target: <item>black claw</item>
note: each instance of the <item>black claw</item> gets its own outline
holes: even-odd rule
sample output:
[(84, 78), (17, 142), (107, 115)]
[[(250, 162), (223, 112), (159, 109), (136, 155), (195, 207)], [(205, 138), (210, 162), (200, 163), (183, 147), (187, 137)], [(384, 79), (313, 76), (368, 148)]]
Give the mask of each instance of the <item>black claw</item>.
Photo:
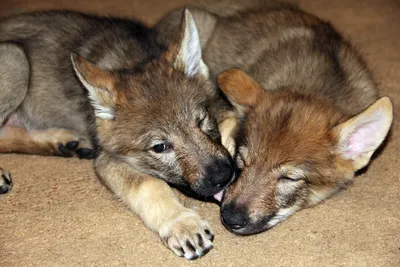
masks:
[(74, 150), (78, 147), (79, 143), (79, 141), (70, 141), (72, 142), (68, 142), (66, 145), (66, 148), (69, 150)]
[(207, 248), (202, 252), (201, 256), (203, 256), (207, 254), (213, 247), (214, 246), (211, 246)]
[(198, 239), (198, 243), (201, 248), (205, 247), (204, 246), (204, 242), (202, 236), (199, 234), (197, 234)]
[(214, 240), (214, 236), (215, 235), (211, 234), (210, 239), (211, 242), (215, 241)]
[(58, 149), (61, 154), (61, 156), (66, 157), (72, 157), (73, 155), (63, 144), (59, 144), (58, 147)]
[(180, 251), (182, 253), (182, 257), (184, 255), (184, 251), (182, 247), (174, 247), (175, 249)]
[(193, 257), (188, 260), (195, 260), (199, 258), (201, 256), (199, 255), (194, 255)]
[(95, 157), (95, 153), (93, 149), (85, 148), (81, 148), (76, 151), (80, 159), (93, 159)]
[(195, 252), (196, 250), (193, 244), (188, 240), (186, 241), (186, 245), (190, 251)]
[(4, 174), (2, 174), (1, 177), (4, 181), (5, 184), (1, 185), (0, 186), (0, 194), (4, 194), (10, 191), (12, 186), (12, 183), (11, 176), (8, 177)]
[(209, 239), (212, 243), (214, 240), (214, 236), (211, 232), (210, 230), (206, 229), (205, 232), (209, 237)]
[(11, 185), (12, 183), (11, 174), (8, 178), (6, 175), (2, 174), (2, 177), (5, 182), (7, 185)]
[(4, 194), (8, 192), (9, 192), (10, 188), (9, 186), (0, 186), (0, 194)]

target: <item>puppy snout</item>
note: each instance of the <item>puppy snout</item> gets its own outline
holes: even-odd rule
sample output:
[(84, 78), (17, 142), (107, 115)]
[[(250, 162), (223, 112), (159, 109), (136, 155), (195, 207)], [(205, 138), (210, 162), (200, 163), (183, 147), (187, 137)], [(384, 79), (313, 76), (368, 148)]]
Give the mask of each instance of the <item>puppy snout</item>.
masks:
[(233, 164), (230, 160), (222, 159), (217, 159), (212, 162), (207, 168), (206, 175), (207, 179), (211, 185), (216, 187), (221, 188), (228, 184), (231, 180), (233, 175), (234, 170), (233, 168)]
[(246, 208), (237, 208), (232, 204), (228, 204), (223, 207), (221, 211), (221, 219), (224, 225), (229, 229), (234, 230), (238, 230), (244, 228), (247, 224), (249, 220)]

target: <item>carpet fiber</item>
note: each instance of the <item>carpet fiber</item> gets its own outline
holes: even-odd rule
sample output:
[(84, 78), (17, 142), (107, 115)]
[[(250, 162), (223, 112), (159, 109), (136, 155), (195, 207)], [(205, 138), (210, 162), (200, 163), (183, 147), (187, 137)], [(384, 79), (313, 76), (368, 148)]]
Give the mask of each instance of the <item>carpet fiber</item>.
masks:
[[(141, 221), (100, 184), (95, 175), (90, 161), (52, 157), (17, 155), (0, 155), (0, 165), (12, 172), (15, 184), (11, 193), (0, 197), (0, 266), (222, 266), (400, 266), (400, 176), (395, 168), (400, 165), (399, 119), (396, 115), (389, 142), (364, 173), (356, 177), (354, 184), (348, 189), (315, 208), (301, 211), (287, 221), (262, 234), (246, 237), (234, 236), (220, 224), (218, 205), (196, 202), (196, 210), (212, 224), (216, 236), (213, 250), (203, 258), (192, 262), (177, 257), (162, 244), (157, 235), (148, 230)], [(395, 114), (399, 114), (400, 94), (400, 3), (396, 0), (301, 0), (300, 5), (303, 9), (330, 21), (362, 51), (378, 82), (381, 94), (389, 96), (395, 104)], [(56, 8), (66, 8), (101, 14), (111, 14), (138, 18), (147, 23), (152, 23), (170, 9), (183, 4), (185, 0), (116, 0), (112, 1), (90, 0), (51, 1), (47, 0), (6, 0), (0, 2), (0, 16), (23, 11)]]

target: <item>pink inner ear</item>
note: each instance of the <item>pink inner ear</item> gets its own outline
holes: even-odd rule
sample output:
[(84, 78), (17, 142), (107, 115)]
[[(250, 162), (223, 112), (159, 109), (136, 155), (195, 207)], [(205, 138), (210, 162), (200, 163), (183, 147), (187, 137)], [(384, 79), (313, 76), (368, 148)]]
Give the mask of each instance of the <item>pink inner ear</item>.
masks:
[(375, 150), (379, 145), (382, 140), (382, 132), (381, 132), (384, 128), (384, 121), (380, 115), (376, 114), (371, 120), (363, 122), (356, 126), (350, 134), (345, 138), (344, 142), (345, 146), (343, 148), (345, 157), (354, 159), (354, 158)]
[(369, 139), (368, 137), (370, 134), (370, 125), (364, 125), (358, 128), (357, 128), (355, 132), (351, 133), (349, 138), (348, 141), (347, 148), (345, 149), (348, 157), (352, 158), (361, 154), (365, 152), (365, 148), (373, 145), (373, 140)]

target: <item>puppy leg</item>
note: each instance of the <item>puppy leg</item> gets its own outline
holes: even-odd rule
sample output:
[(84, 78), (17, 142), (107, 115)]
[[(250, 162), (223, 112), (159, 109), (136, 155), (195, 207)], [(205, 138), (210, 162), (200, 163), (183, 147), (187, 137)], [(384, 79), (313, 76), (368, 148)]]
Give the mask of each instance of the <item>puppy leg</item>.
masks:
[(185, 207), (180, 203), (167, 183), (159, 179), (138, 172), (124, 162), (103, 153), (97, 158), (95, 165), (96, 170), (101, 180), (137, 214), (141, 217), (144, 222), (149, 228), (158, 233), (164, 244), (179, 256), (183, 256), (188, 259), (195, 259), (204, 255), (212, 248), (213, 235), (210, 227), (208, 223), (199, 217), (199, 215), (192, 210)]
[(16, 45), (10, 44), (0, 44), (0, 116), (0, 125), (20, 106), (26, 95), (28, 90), (29, 76), (29, 63), (23, 50)]
[(22, 127), (8, 125), (6, 124), (0, 131), (0, 153), (20, 153), (44, 155), (54, 155), (58, 156), (71, 157), (75, 154), (82, 158), (93, 158), (94, 156), (93, 150), (82, 147), (79, 138), (74, 135), (71, 131), (63, 129), (58, 129), (54, 128), (43, 130), (36, 130), (28, 131)]
[[(29, 63), (23, 50), (16, 45), (10, 44), (0, 44), (0, 119), (0, 137), (1, 135), (1, 127), (4, 122), (20, 105), (24, 99), (28, 91), (29, 71)], [(0, 169), (0, 194), (4, 194), (10, 191), (12, 187), (12, 183), (11, 174), (7, 171), (1, 168)]]
[(4, 194), (10, 191), (12, 186), (12, 183), (11, 174), (7, 171), (1, 168), (0, 169), (0, 194)]

